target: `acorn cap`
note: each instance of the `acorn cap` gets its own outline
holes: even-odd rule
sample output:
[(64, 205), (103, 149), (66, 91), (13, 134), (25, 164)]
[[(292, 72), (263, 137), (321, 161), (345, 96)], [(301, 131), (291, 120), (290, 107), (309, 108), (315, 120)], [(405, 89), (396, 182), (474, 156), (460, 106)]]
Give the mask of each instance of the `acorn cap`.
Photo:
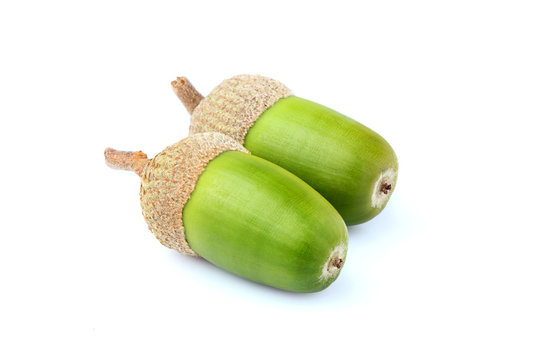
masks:
[(259, 75), (239, 75), (226, 80), (212, 90), (210, 94), (204, 99), (185, 78), (179, 78), (171, 83), (177, 95), (192, 114), (190, 129), (190, 134), (212, 131), (226, 133), (242, 144), (245, 136), (250, 128), (264, 111), (280, 99), (292, 95), (291, 91), (281, 82)]
[[(189, 255), (198, 256), (190, 247), (186, 239), (182, 217), (183, 209), (196, 185), (199, 177), (209, 162), (222, 153), (231, 150), (249, 153), (242, 145), (225, 135), (218, 133), (200, 133), (188, 137), (173, 145), (166, 148), (151, 160), (146, 159), (146, 154), (139, 152), (122, 152), (111, 149), (105, 150), (105, 156), (108, 166), (134, 171), (141, 176), (140, 198), (143, 215), (151, 231), (163, 245)], [(146, 162), (142, 164), (143, 155)]]

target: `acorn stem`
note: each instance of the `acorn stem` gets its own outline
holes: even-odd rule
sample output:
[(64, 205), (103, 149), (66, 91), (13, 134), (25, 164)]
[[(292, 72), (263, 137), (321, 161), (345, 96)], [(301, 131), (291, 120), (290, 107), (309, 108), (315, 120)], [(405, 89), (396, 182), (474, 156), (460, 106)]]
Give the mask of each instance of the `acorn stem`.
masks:
[(150, 160), (148, 159), (146, 154), (141, 151), (132, 152), (126, 151), (119, 151), (111, 148), (107, 148), (104, 152), (105, 160), (107, 165), (112, 168), (116, 169), (127, 170), (137, 173), (137, 175), (141, 176), (144, 169)]
[(177, 96), (182, 102), (190, 114), (192, 114), (194, 110), (198, 105), (204, 98), (204, 96), (200, 94), (190, 82), (187, 78), (183, 77), (177, 77), (177, 79), (171, 82), (174, 91)]

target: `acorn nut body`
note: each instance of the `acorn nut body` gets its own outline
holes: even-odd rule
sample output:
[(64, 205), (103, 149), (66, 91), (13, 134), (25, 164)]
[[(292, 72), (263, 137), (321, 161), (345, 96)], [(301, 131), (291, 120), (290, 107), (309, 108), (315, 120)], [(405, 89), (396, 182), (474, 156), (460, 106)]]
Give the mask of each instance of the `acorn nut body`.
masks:
[(358, 224), (369, 220), (382, 211), (395, 187), (398, 168), (397, 158), (391, 146), (377, 133), (348, 117), (321, 105), (292, 95), (289, 89), (279, 82), (262, 76), (240, 75), (224, 81), (204, 99), (185, 78), (179, 78), (172, 83), (175, 92), (192, 114), (190, 133), (216, 131), (229, 135), (242, 144), (254, 155), (264, 158), (290, 171), (309, 184), (326, 198), (340, 213), (348, 225)]
[(106, 150), (107, 162), (114, 167), (133, 170), (141, 175), (141, 204), (144, 217), (155, 236), (165, 245), (190, 255), (199, 256), (222, 268), (247, 279), (286, 290), (300, 292), (312, 292), (324, 289), (337, 278), (345, 260), (348, 239), (345, 224), (337, 211), (322, 196), (293, 174), (268, 161), (252, 155), (238, 143), (223, 134), (213, 133), (199, 133), (191, 136), (167, 148), (151, 160), (142, 164), (142, 153), (129, 153)]

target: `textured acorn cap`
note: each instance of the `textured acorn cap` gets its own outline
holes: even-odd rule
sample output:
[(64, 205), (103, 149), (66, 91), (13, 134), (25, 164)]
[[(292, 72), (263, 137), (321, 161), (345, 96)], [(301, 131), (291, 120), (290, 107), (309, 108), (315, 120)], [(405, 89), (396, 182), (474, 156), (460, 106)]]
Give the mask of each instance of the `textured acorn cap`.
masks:
[[(245, 136), (250, 128), (263, 112), (280, 99), (292, 95), (291, 91), (283, 84), (278, 81), (259, 75), (239, 75), (226, 80), (212, 90), (210, 94), (204, 99), (185, 78), (179, 78), (171, 83), (178, 97), (183, 101), (187, 108), (192, 114), (190, 129), (190, 134), (212, 131), (226, 133), (238, 142), (243, 143)], [(199, 101), (197, 105), (193, 106)]]
[[(198, 256), (190, 247), (186, 239), (182, 217), (183, 209), (196, 185), (198, 179), (209, 162), (222, 153), (231, 150), (249, 153), (242, 145), (225, 135), (218, 133), (201, 133), (190, 136), (179, 142), (166, 148), (151, 160), (147, 160), (144, 153), (121, 152), (110, 149), (105, 150), (105, 156), (108, 166), (134, 171), (141, 176), (140, 198), (143, 215), (151, 231), (163, 245), (189, 255)], [(143, 155), (146, 162), (142, 164)], [(135, 157), (136, 161), (130, 160)]]

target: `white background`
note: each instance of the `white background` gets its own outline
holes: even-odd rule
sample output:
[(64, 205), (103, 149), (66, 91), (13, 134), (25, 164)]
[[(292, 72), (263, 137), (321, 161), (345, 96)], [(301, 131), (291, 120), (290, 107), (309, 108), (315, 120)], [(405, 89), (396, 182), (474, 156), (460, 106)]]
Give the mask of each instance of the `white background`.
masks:
[[(0, 144), (3, 164), (0, 168), (0, 359), (107, 359), (258, 358), (459, 359), (540, 359), (540, 269), (538, 124), (540, 119), (540, 9), (537, 1), (441, 1), (299, 2), (274, 0), (270, 2), (3, 1), (0, 6)], [(400, 160), (400, 179), (387, 209), (371, 222), (351, 228), (348, 259), (339, 279), (323, 292), (312, 294), (289, 293), (248, 282), (197, 259), (183, 256), (160, 245), (146, 228), (139, 205), (139, 180), (135, 174), (108, 169), (103, 162), (104, 147), (145, 151), (151, 156), (187, 135), (189, 116), (172, 92), (169, 83), (178, 75), (187, 76), (204, 95), (225, 78), (242, 73), (259, 73), (282, 81), (298, 95), (324, 104), (354, 118), (379, 132), (392, 144)]]

